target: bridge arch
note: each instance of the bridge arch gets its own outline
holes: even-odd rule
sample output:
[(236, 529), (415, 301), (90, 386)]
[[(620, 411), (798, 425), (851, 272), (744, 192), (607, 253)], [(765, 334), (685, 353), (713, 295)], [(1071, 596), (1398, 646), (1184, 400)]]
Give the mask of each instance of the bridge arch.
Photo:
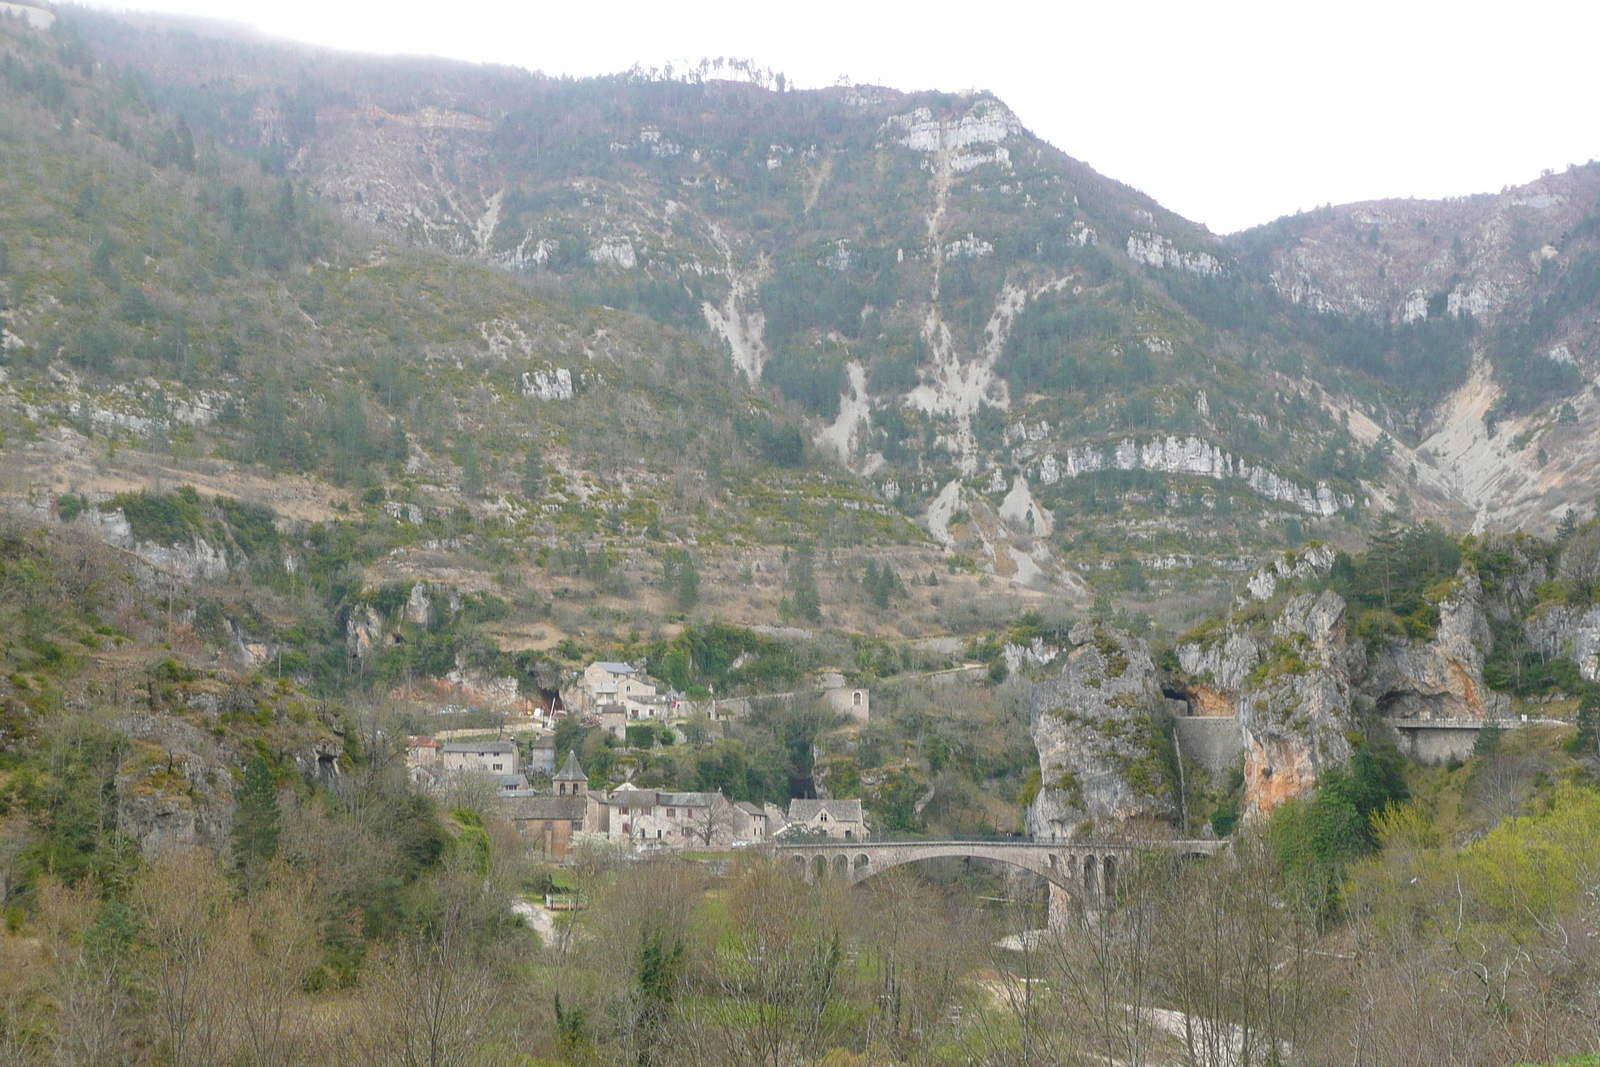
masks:
[(1067, 867), (1052, 864), (1053, 855), (1047, 853), (1040, 856), (997, 854), (982, 849), (962, 850), (949, 849), (927, 850), (914, 848), (878, 856), (858, 855), (852, 866), (850, 884), (858, 884), (887, 871), (934, 859), (949, 857), (990, 860), (1033, 873), (1069, 892), (1074, 890)]
[(1050, 883), (1052, 924), (1057, 908), (1069, 899), (1094, 907), (1114, 897), (1120, 878), (1140, 847), (1165, 850), (1185, 858), (1211, 857), (1228, 849), (1226, 841), (1168, 841), (1147, 843), (1141, 846), (1105, 841), (1036, 841), (994, 842), (972, 841), (838, 841), (773, 844), (774, 855), (791, 855), (795, 872), (808, 883), (831, 878), (852, 886), (888, 870), (929, 859), (956, 856), (994, 861), (1034, 873)]

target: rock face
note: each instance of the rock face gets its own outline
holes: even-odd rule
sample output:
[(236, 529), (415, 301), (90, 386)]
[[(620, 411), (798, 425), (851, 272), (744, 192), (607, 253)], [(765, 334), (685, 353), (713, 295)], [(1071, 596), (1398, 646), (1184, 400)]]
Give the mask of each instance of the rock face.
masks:
[(1352, 677), (1360, 672), (1363, 649), (1348, 644), (1345, 601), (1327, 590), (1316, 597), (1308, 594), (1291, 598), (1272, 627), (1271, 641), (1259, 650), (1259, 661), (1247, 676), (1235, 705), (1245, 749), (1245, 815), (1264, 814), (1289, 797), (1301, 795), (1313, 788), (1326, 767), (1347, 763), (1350, 757)]
[(1486, 653), (1493, 648), (1493, 636), (1482, 603), (1482, 587), (1476, 574), (1462, 572), (1457, 591), (1439, 604), (1440, 622), (1433, 642), (1390, 641), (1374, 657), (1361, 690), (1383, 717), (1431, 720), (1500, 718), (1510, 713), (1509, 699), (1486, 688), (1482, 676)]
[(1440, 623), (1433, 641), (1391, 638), (1370, 655), (1365, 645), (1350, 638), (1347, 604), (1333, 591), (1289, 597), (1270, 624), (1240, 622), (1212, 629), (1176, 648), (1180, 668), (1191, 680), (1188, 693), (1191, 715), (1236, 717), (1245, 768), (1244, 810), (1247, 815), (1265, 815), (1284, 800), (1310, 792), (1327, 768), (1346, 764), (1352, 752), (1350, 738), (1365, 725), (1357, 709), (1370, 709), (1386, 720), (1484, 720), (1509, 714), (1509, 700), (1484, 686), (1482, 671), (1493, 640), (1477, 576), (1463, 570), (1451, 595), (1440, 603)]
[(1600, 606), (1578, 607), (1562, 604), (1550, 604), (1542, 608), (1526, 621), (1524, 628), (1530, 643), (1544, 655), (1552, 658), (1566, 655), (1575, 661), (1583, 678), (1593, 681), (1600, 677)]
[(233, 781), (228, 768), (238, 758), (207, 732), (170, 715), (135, 715), (122, 724), (122, 731), (133, 743), (130, 753), (116, 777), (118, 830), (138, 841), (147, 859), (173, 847), (197, 845), (228, 855), (234, 806)]
[(381, 647), (385, 628), (383, 620), (373, 608), (369, 606), (351, 613), (346, 623), (346, 641), (347, 653), (352, 661), (366, 659)]
[(1028, 830), (1035, 838), (1068, 838), (1139, 820), (1167, 820), (1173, 815), (1165, 705), (1151, 657), (1143, 641), (1099, 623), (1080, 623), (1069, 635), (1076, 648), (1068, 655), (1060, 676), (1035, 685), (1032, 700), (1032, 731), (1044, 785), (1028, 813)]

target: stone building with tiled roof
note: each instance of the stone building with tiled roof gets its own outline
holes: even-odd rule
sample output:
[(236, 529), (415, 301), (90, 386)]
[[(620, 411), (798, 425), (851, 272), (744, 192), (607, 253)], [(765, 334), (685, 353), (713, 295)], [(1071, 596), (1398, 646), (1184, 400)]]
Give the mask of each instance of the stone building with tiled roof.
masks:
[(784, 834), (822, 836), (846, 840), (865, 840), (870, 836), (860, 799), (838, 800), (796, 799), (790, 802)]

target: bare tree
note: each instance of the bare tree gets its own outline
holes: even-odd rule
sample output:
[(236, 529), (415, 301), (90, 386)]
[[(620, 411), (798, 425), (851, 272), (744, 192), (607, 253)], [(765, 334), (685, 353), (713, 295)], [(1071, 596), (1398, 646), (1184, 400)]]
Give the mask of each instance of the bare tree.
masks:
[(719, 791), (710, 795), (711, 799), (704, 809), (696, 812), (692, 825), (696, 839), (708, 848), (717, 844), (719, 840), (731, 837), (734, 827), (735, 812), (730, 802)]
[(268, 884), (229, 913), (221, 942), (220, 973), (229, 995), (229, 1013), (235, 1024), (242, 1060), (252, 1067), (285, 1067), (297, 1059), (306, 1038), (300, 1000), (301, 986), (320, 960), (320, 948), (314, 916), (315, 895), (309, 880), (295, 875), (280, 863), (274, 866)]
[(217, 938), (227, 915), (228, 889), (213, 855), (198, 849), (173, 850), (159, 857), (133, 887), (133, 910), (148, 950), (140, 962), (139, 973), (152, 995), (151, 1010), (163, 1038), (170, 1067), (211, 1064), (222, 1061), (226, 1038), (224, 993), (215, 974)]
[[(705, 886), (700, 871), (693, 865), (667, 858), (600, 869), (590, 891), (593, 903), (583, 916), (584, 936), (578, 937), (574, 963), (596, 979), (589, 991), (566, 989), (563, 998), (565, 1019), (591, 1019), (595, 1030), (581, 1038), (610, 1054), (605, 1062), (656, 1064), (671, 1045), (680, 1006), (677, 999), (692, 935), (691, 919)], [(579, 1040), (579, 1034), (567, 1034), (569, 1041)]]
[(741, 1003), (741, 1011), (730, 1013), (709, 1007), (689, 1014), (683, 1020), (683, 1057), (690, 1062), (779, 1067), (792, 1063), (813, 1062), (841, 1033), (848, 1013), (833, 1010), (854, 994), (851, 971), (845, 965), (846, 889), (835, 879), (811, 887), (771, 862), (752, 862), (738, 873), (728, 895), (729, 926), (700, 980), (727, 1001)]
[(127, 1029), (129, 1003), (123, 983), (126, 945), (115, 928), (97, 928), (98, 899), (91, 885), (69, 888), (46, 876), (37, 888), (38, 909), (51, 971), (50, 993), (54, 1008), (53, 1058), (64, 1067), (99, 1067), (120, 1062), (129, 1040)]
[(505, 986), (495, 963), (474, 957), (465, 947), (463, 933), (454, 923), (444, 925), (435, 939), (421, 936), (406, 939), (378, 953), (369, 968), (351, 1030), (345, 1036), (343, 1062), (374, 1067), (467, 1067), (504, 1061), (510, 1050), (501, 1046), (496, 1012), (504, 1000)]

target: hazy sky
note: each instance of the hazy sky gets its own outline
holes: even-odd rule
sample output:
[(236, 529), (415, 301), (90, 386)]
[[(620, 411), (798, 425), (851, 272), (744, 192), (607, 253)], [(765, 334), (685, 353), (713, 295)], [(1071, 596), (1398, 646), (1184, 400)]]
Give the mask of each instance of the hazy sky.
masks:
[(1497, 190), (1600, 155), (1600, 94), (1593, 51), (1600, 36), (1600, 3), (1346, 2), (1203, 3), (884, 3), (823, 0), (783, 3), (496, 0), (386, 0), (158, 0), (131, 5), (243, 21), (276, 35), (358, 51), (433, 54), (583, 76), (718, 56), (745, 57), (785, 73), (802, 88), (833, 84), (842, 77), (905, 89), (987, 88), (999, 94), (1034, 132), (1110, 176), (1128, 182), (1217, 232), (1228, 232), (1318, 204), (1394, 196), (1436, 197)]

